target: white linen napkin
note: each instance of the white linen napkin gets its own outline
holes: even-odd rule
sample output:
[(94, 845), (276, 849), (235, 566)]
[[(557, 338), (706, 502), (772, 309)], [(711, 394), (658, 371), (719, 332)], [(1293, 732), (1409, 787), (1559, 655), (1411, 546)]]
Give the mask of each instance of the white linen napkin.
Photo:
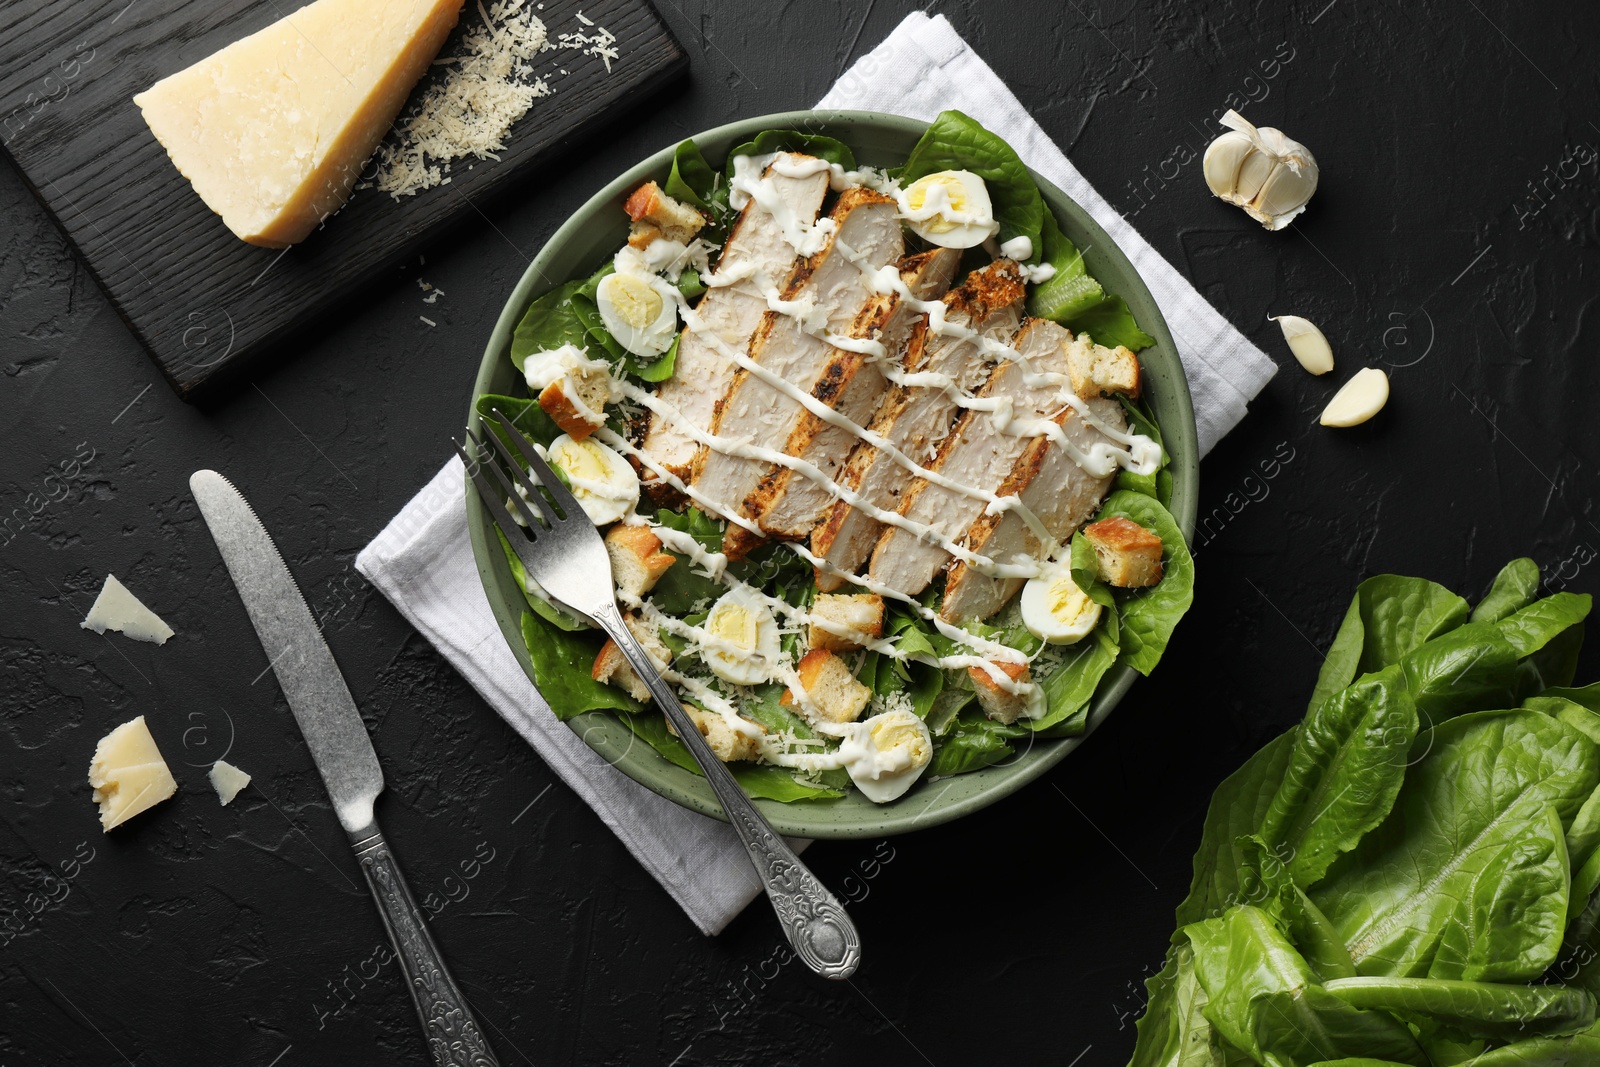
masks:
[[(731, 828), (660, 798), (607, 764), (555, 717), (522, 670), (495, 623), (476, 570), (466, 529), (462, 465), (453, 458), (356, 559), (356, 566), (593, 809), (705, 934), (717, 934), (761, 889)], [(1202, 454), (1245, 415), (1246, 404), (1274, 374), (1274, 364), (1227, 323), (1082, 177), (988, 66), (965, 43), (942, 16), (931, 18), (919, 12), (908, 16), (882, 44), (856, 62), (817, 106), (885, 111), (928, 120), (947, 107), (962, 110), (1012, 143), (1024, 160), (1091, 212), (1128, 256), (1151, 289), (1177, 340), (1194, 400)]]

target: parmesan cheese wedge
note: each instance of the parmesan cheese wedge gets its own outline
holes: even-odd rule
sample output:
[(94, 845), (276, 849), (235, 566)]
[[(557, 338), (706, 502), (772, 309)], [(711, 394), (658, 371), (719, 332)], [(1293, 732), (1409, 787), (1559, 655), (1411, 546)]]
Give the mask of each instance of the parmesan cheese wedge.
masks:
[(464, 0), (317, 0), (160, 82), (133, 98), (154, 135), (201, 198), (238, 237), (251, 244), (280, 249), (299, 242), (345, 202), (365, 162), (390, 127), (414, 85), (425, 72), (457, 20)]
[(251, 775), (220, 759), (211, 766), (208, 776), (219, 798), (221, 805), (226, 806), (251, 782)]
[(174, 635), (173, 629), (145, 605), (112, 575), (108, 573), (97, 599), (79, 626), (103, 635), (108, 628), (135, 640), (163, 644)]
[(93, 789), (93, 798), (98, 804), (103, 831), (107, 831), (176, 793), (177, 785), (156, 745), (142, 715), (113, 730), (98, 742), (89, 771), (89, 783)]

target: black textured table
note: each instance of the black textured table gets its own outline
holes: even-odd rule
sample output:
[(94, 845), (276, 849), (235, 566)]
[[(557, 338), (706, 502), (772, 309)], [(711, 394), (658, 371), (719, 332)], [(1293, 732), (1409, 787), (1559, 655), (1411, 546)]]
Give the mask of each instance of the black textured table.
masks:
[[(865, 964), (849, 985), (818, 982), (785, 959), (773, 918), (757, 905), (716, 939), (703, 938), (603, 825), (351, 568), (354, 555), (444, 460), (494, 315), (533, 251), (592, 190), (648, 151), (732, 118), (809, 105), (912, 7), (908, 2), (767, 6), (659, 0), (661, 11), (692, 57), (691, 78), (535, 177), (299, 337), (234, 394), (198, 411), (173, 395), (13, 172), (0, 174), (0, 512), (14, 516), (1, 535), (0, 1064), (425, 1064), (419, 1032), (378, 919), (294, 725), (265, 662), (186, 487), (192, 469), (215, 466), (244, 484), (319, 612), (373, 736), (390, 784), (379, 815), (503, 1064), (1119, 1064), (1127, 1060), (1143, 977), (1159, 964), (1210, 789), (1252, 750), (1300, 716), (1325, 647), (1359, 578), (1382, 570), (1425, 575), (1475, 596), (1508, 557), (1530, 554), (1567, 588), (1595, 591), (1600, 237), (1600, 104), (1592, 71), (1600, 14), (1562, 3), (1426, 2), (938, 4), (1094, 182), (1228, 317), (1284, 365), (1244, 422), (1204, 463), (1197, 602), (1165, 661), (1079, 754), (1020, 794), (960, 823), (883, 842), (819, 843), (807, 860), (848, 898), (864, 936)], [(1198, 169), (1213, 110), (1230, 104), (1310, 145), (1322, 167), (1322, 189), (1296, 227), (1273, 235), (1207, 195)], [(182, 781), (179, 797), (115, 834), (101, 836), (83, 778), (96, 738), (135, 714), (147, 714)], [(1328, 332), (1343, 377), (1364, 363), (1390, 368), (1394, 398), (1376, 421), (1346, 432), (1314, 425), (1335, 384), (1295, 367), (1267, 313), (1305, 314)], [(160, 649), (77, 627), (108, 570), (146, 597), (180, 634)], [(227, 748), (256, 781), (232, 808), (219, 809), (202, 770)], [(425, 305), (419, 277), (446, 294)], [(1600, 678), (1591, 650), (1579, 679)]]

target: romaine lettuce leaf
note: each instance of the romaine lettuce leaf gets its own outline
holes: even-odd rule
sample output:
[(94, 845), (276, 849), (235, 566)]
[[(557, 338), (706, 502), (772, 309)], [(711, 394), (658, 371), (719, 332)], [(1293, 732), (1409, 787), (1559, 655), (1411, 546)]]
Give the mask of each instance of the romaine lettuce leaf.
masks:
[[(702, 605), (720, 598), (727, 590), (720, 581), (697, 572), (690, 558), (672, 553), (678, 561), (663, 573), (650, 595), (651, 601), (664, 612), (681, 617), (696, 609), (696, 605)], [(722, 538), (722, 529), (719, 523), (694, 507), (677, 514), (662, 508), (656, 518), (664, 526), (691, 534), (709, 551), (719, 551)]]
[(1139, 591), (1121, 600), (1119, 641), (1120, 661), (1147, 676), (1160, 660), (1175, 627), (1191, 605), (1193, 597), (1194, 565), (1187, 544), (1175, 519), (1155, 498), (1134, 491), (1118, 490), (1111, 494), (1101, 509), (1100, 518), (1121, 516), (1152, 530), (1161, 537), (1164, 547), (1164, 573), (1161, 581), (1149, 589)]
[(1122, 296), (1108, 295), (1103, 301), (1062, 323), (1077, 333), (1087, 335), (1098, 344), (1109, 347), (1124, 346), (1133, 351), (1138, 352), (1155, 344), (1155, 339), (1140, 329)]
[(1340, 855), (1349, 851), (1390, 814), (1405, 777), (1407, 756), (1420, 724), (1412, 696), (1404, 687), (1398, 665), (1363, 678), (1313, 711), (1295, 732), (1292, 750), (1275, 795), (1263, 815), (1257, 832), (1267, 845), (1288, 850), (1290, 874), (1298, 885), (1306, 889), (1316, 884)]
[[(1369, 975), (1420, 975), (1488, 981), (1527, 981), (1549, 967), (1561, 943), (1571, 874), (1560, 826), (1573, 818), (1600, 782), (1600, 750), (1580, 732), (1535, 711), (1481, 711), (1449, 720), (1430, 732), (1426, 754), (1408, 769), (1392, 815), (1337, 862), (1311, 896), (1340, 931), (1360, 972)], [(1514, 924), (1495, 920), (1495, 916), (1516, 915)]]
[(1473, 610), (1471, 616), (1472, 621), (1496, 622), (1530, 604), (1537, 596), (1540, 584), (1540, 573), (1537, 565), (1532, 559), (1524, 557), (1510, 561), (1498, 573), (1485, 597)]
[(941, 776), (968, 772), (1000, 762), (1014, 754), (1012, 741), (1028, 735), (1028, 728), (1019, 724), (1006, 725), (990, 719), (973, 707), (958, 714), (951, 730), (939, 741), (927, 774), (931, 776)]
[(686, 139), (678, 145), (674, 153), (671, 170), (663, 191), (669, 196), (703, 210), (710, 210), (713, 193), (718, 184), (717, 175), (706, 161), (698, 146), (692, 139)]
[(1186, 926), (1183, 932), (1193, 947), (1196, 975), (1208, 998), (1203, 1014), (1226, 1040), (1249, 1053), (1259, 1063), (1290, 1065), (1307, 1064), (1339, 1056), (1362, 1056), (1424, 1067), (1429, 1061), (1406, 1026), (1385, 1013), (1358, 1009), (1325, 990), (1302, 956), (1263, 911), (1245, 904), (1231, 908), (1221, 917)]
[(905, 692), (911, 701), (913, 711), (921, 718), (927, 718), (944, 686), (945, 672), (930, 664), (901, 660), (875, 652), (869, 652), (864, 659), (863, 666), (857, 677), (878, 696), (887, 696), (894, 693)]
[(511, 362), (521, 372), (527, 356), (536, 352), (552, 350), (568, 344), (584, 349), (588, 343), (587, 329), (573, 305), (572, 297), (587, 281), (581, 279), (568, 282), (536, 298), (525, 312), (514, 333), (510, 353)]
[(1081, 252), (1062, 232), (1052, 212), (1047, 209), (1042, 214), (1042, 260), (1054, 268), (1054, 274), (1048, 279), (1033, 286), (1027, 297), (1027, 311), (1032, 316), (1066, 323), (1104, 301), (1106, 295), (1100, 283), (1088, 274)]
[(1296, 883), (1283, 856), (1294, 857), (1293, 849), (1283, 845), (1271, 849), (1259, 835), (1251, 835), (1236, 842), (1241, 859), (1239, 870), (1240, 902), (1260, 908), (1288, 936), (1321, 980), (1354, 977), (1357, 972), (1345, 946), (1330, 922)]
[(1591, 1067), (1600, 1061), (1600, 1024), (1580, 1034), (1563, 1038), (1532, 1038), (1516, 1042), (1483, 1052), (1461, 1062), (1462, 1067)]
[(1558, 985), (1525, 985), (1419, 978), (1351, 977), (1326, 981), (1325, 990), (1354, 1007), (1389, 1012), (1405, 1020), (1442, 1025), (1460, 1034), (1500, 1041), (1539, 1036), (1563, 1036), (1579, 1033), (1595, 1025), (1595, 998), (1589, 992)]
[[(709, 165), (693, 140), (686, 140), (678, 145), (674, 153), (672, 168), (664, 188), (669, 196), (690, 204), (709, 216), (708, 224), (698, 235), (719, 248), (726, 240), (734, 215), (728, 203), (730, 190), (728, 182)], [(694, 296), (686, 293), (691, 300)]]
[(1210, 800), (1201, 835), (1201, 843), (1195, 854), (1190, 892), (1175, 912), (1179, 929), (1202, 919), (1219, 916), (1228, 907), (1243, 900), (1239, 874), (1246, 857), (1241, 841), (1257, 833), (1267, 810), (1275, 797), (1297, 740), (1298, 726), (1276, 737), (1221, 783)]
[(1085, 730), (1090, 703), (1103, 676), (1118, 659), (1116, 608), (1105, 609), (1103, 621), (1087, 637), (1071, 648), (1068, 657), (1041, 682), (1047, 709), (1044, 715), (1034, 720), (1019, 720), (1019, 725), (1026, 725), (1035, 732), (1048, 737), (1077, 736)]
[(536, 401), (526, 397), (515, 397), (493, 394), (483, 394), (476, 399), (475, 408), (485, 427), (512, 448), (515, 456), (515, 446), (509, 441), (493, 415), (497, 409), (518, 430), (536, 442), (548, 446), (562, 431)]
[(605, 710), (636, 712), (642, 706), (620, 689), (594, 680), (591, 675), (593, 661), (603, 641), (594, 633), (577, 633), (564, 630), (529, 612), (522, 614), (522, 635), (533, 665), (535, 685), (558, 719), (568, 719), (584, 711)]
[(1165, 449), (1160, 429), (1153, 418), (1140, 403), (1121, 397), (1120, 399), (1125, 410), (1130, 428), (1135, 432), (1150, 438), (1159, 445), (1163, 445), (1159, 467), (1154, 474), (1142, 475), (1125, 470), (1119, 471), (1114, 485), (1115, 489), (1136, 491), (1154, 497), (1165, 507), (1170, 507), (1172, 491), (1172, 477), (1170, 469), (1170, 456)]
[(1314, 710), (1318, 705), (1349, 684), (1360, 674), (1374, 672), (1399, 661), (1402, 656), (1425, 642), (1462, 624), (1468, 618), (1467, 602), (1446, 588), (1425, 579), (1385, 574), (1362, 581), (1326, 656), (1307, 711)]
[[(1560, 592), (1533, 602), (1507, 615), (1496, 623), (1501, 631), (1516, 650), (1519, 657), (1528, 657), (1545, 647), (1559, 634), (1581, 623), (1591, 611), (1592, 599), (1589, 595)], [(1551, 683), (1558, 686), (1566, 683)]]

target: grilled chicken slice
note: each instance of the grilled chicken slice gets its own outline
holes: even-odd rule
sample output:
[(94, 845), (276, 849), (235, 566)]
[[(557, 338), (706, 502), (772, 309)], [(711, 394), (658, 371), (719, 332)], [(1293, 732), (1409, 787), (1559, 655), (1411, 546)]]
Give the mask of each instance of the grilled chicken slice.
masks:
[[(740, 212), (718, 262), (717, 273), (727, 277), (750, 276), (733, 284), (709, 289), (695, 309), (709, 331), (729, 347), (743, 353), (767, 310), (766, 287), (784, 288), (800, 259), (786, 239), (781, 222), (752, 198)], [(680, 412), (683, 424), (652, 412), (640, 447), (647, 456), (679, 478), (687, 478), (700, 445), (684, 426), (710, 431), (716, 403), (725, 393), (737, 368), (708, 337), (686, 330), (681, 336), (674, 375), (660, 386), (658, 399)], [(801, 225), (814, 222), (828, 188), (828, 173), (822, 172), (799, 178), (786, 177), (768, 168), (764, 178)], [(785, 152), (778, 158), (796, 165), (813, 157)], [(641, 473), (647, 489), (656, 477), (647, 469)]]
[[(800, 315), (768, 311), (750, 341), (748, 357), (768, 374), (798, 391), (811, 392), (828, 365), (834, 347), (821, 334), (868, 340), (881, 331), (891, 310), (875, 299), (867, 273), (897, 261), (904, 251), (896, 201), (863, 187), (852, 187), (841, 194), (830, 216), (834, 227), (821, 250), (798, 267), (781, 297), (799, 307)], [(711, 431), (730, 442), (778, 450), (787, 441), (804, 409), (794, 398), (746, 368), (739, 368), (715, 409)], [(696, 491), (737, 513), (746, 514), (745, 502), (774, 463), (704, 447), (694, 461), (693, 482)]]
[[(1079, 466), (1065, 450), (1046, 437), (1034, 438), (998, 492), (1003, 496), (1018, 496), (1055, 543), (1067, 538), (1095, 513), (1114, 481), (1116, 475), (1094, 476)], [(958, 560), (947, 577), (940, 615), (951, 623), (987, 618), (1002, 609), (1023, 585), (1023, 578), (993, 578)], [(1001, 564), (1042, 558), (1052, 546), (1041, 543), (1036, 531), (1017, 510), (1009, 510), (1001, 514), (981, 516), (968, 531), (963, 545)], [(1110, 439), (1069, 407), (1056, 418), (1067, 440), (1084, 452)], [(1118, 431), (1126, 430), (1125, 412), (1115, 399), (1097, 398), (1086, 401), (1090, 414), (1101, 423)]]
[[(928, 467), (960, 485), (997, 492), (1034, 438), (1018, 433), (1003, 433), (990, 413), (966, 409)], [(868, 576), (909, 596), (921, 593), (951, 557), (939, 544), (925, 541), (903, 528), (887, 525), (874, 547)], [(958, 541), (985, 510), (985, 500), (919, 478), (903, 495), (897, 512), (917, 523), (933, 528), (945, 541)], [(1010, 401), (1012, 419), (1023, 424), (1058, 414), (1060, 385), (1046, 382), (1029, 383), (1022, 362), (1007, 361), (996, 368), (978, 394), (980, 398)], [(1071, 336), (1064, 328), (1048, 320), (1028, 319), (1012, 343), (1038, 375), (1067, 375), (1067, 346)]]
[[(933, 385), (894, 386), (880, 400), (869, 427), (917, 463), (928, 464), (950, 430), (960, 410), (951, 394)], [(1019, 324), (1025, 289), (1015, 263), (1003, 259), (974, 272), (944, 297), (946, 323), (977, 330), (986, 338), (1009, 340)], [(945, 375), (967, 394), (979, 390), (994, 366), (982, 358), (976, 341), (931, 334), (922, 315), (900, 360), (904, 371)], [(811, 534), (813, 552), (839, 571), (852, 574), (865, 563), (883, 529), (878, 519), (843, 500), (835, 501)], [(837, 479), (843, 487), (862, 496), (873, 507), (892, 512), (916, 478), (899, 463), (869, 444), (859, 443)], [(835, 590), (845, 581), (833, 571), (819, 568), (816, 581), (823, 592)]]
[[(919, 313), (897, 293), (875, 295), (873, 316), (882, 315), (885, 323), (878, 338), (887, 356), (883, 359), (835, 348), (810, 394), (853, 425), (839, 425), (803, 409), (782, 450), (815, 466), (824, 478), (834, 481), (859, 440), (853, 428), (867, 425), (882, 399), (887, 385), (881, 369), (891, 361), (899, 362)], [(792, 468), (780, 466), (769, 471), (747, 502), (747, 512), (768, 536), (795, 540), (807, 536), (835, 498), (830, 486)], [(950, 286), (960, 259), (960, 250), (939, 249), (903, 259), (899, 266), (903, 283), (915, 300), (938, 299)]]

